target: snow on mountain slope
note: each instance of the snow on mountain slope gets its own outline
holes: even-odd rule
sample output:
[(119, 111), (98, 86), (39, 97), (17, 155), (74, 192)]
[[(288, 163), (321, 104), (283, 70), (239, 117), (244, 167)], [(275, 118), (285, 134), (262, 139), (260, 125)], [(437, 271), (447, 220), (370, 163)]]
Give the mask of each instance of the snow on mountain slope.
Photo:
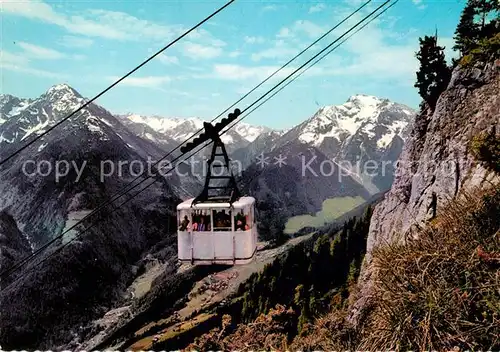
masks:
[(38, 133), (39, 135), (59, 121), (65, 113), (69, 114), (84, 103), (84, 98), (80, 96), (77, 92), (67, 85), (63, 84), (52, 86), (52, 87), (36, 100), (26, 100), (7, 95), (0, 96), (0, 110), (2, 114), (2, 121), (0, 132), (0, 144), (3, 149), (9, 147), (5, 144), (13, 144), (35, 137)]
[[(180, 129), (185, 128), (199, 129), (203, 127), (203, 120), (196, 118), (169, 118), (157, 116), (146, 116), (133, 114), (122, 116), (134, 122), (146, 124), (152, 128), (157, 132), (164, 133)], [(179, 138), (179, 136), (174, 134), (171, 138)]]
[(261, 134), (265, 132), (270, 132), (271, 130), (272, 129), (266, 127), (260, 126), (255, 126), (242, 122), (240, 122), (234, 127), (235, 131), (245, 139), (250, 142), (252, 142)]
[(2, 94), (0, 97), (0, 126), (4, 123), (12, 116), (18, 114), (29, 106), (30, 101), (27, 99), (22, 99), (6, 94)]
[[(123, 295), (123, 289), (137, 273), (137, 261), (161, 241), (162, 261), (176, 263), (175, 241), (175, 208), (182, 198), (191, 197), (199, 192), (199, 187), (193, 193), (187, 188), (200, 186), (187, 169), (181, 178), (175, 171), (164, 177), (160, 174), (117, 200), (115, 196), (135, 180), (141, 169), (149, 174), (149, 156), (154, 160), (166, 153), (158, 145), (137, 135), (105, 109), (95, 104), (90, 104), (50, 132), (27, 147), (29, 141), (75, 111), (85, 100), (68, 85), (56, 85), (33, 101), (1, 96), (2, 123), (0, 127), (0, 161), (23, 146), (27, 146), (0, 167), (0, 267), (7, 268), (30, 253), (29, 243), (36, 250), (51, 240), (55, 240), (49, 250), (42, 251), (38, 259), (17, 271), (18, 276), (7, 277), (13, 284), (6, 288), (6, 279), (2, 276), (0, 298), (0, 338), (2, 346), (27, 349), (37, 346), (58, 346), (70, 339), (84, 326)], [(78, 220), (96, 208), (101, 211), (59, 240), (55, 238)], [(57, 174), (55, 169), (59, 162), (67, 163)], [(16, 224), (1, 214), (6, 209)], [(112, 205), (101, 209), (101, 205), (115, 198)], [(75, 240), (76, 231), (82, 236)], [(80, 304), (61, 304), (76, 301)], [(28, 314), (37, 318), (30, 320)]]
[[(311, 117), (278, 137), (274, 136), (264, 145), (278, 147), (297, 142), (301, 143), (306, 147), (314, 147), (321, 151), (328, 159), (343, 163), (348, 162), (352, 167), (344, 166), (354, 173), (359, 174), (354, 179), (361, 179), (363, 185), (373, 193), (377, 193), (388, 188), (392, 184), (393, 174), (391, 163), (396, 161), (401, 151), (408, 129), (412, 122), (416, 112), (407, 106), (372, 96), (359, 94), (350, 97), (344, 104), (336, 106), (326, 106), (321, 108)], [(355, 171), (356, 165), (363, 165), (369, 161), (374, 161), (380, 166), (385, 162), (388, 169), (374, 177)], [(258, 148), (259, 154), (252, 155), (252, 159), (262, 152), (269, 154), (270, 150)]]
[[(0, 125), (0, 153), (5, 155), (31, 140), (74, 112), (84, 104), (86, 100), (77, 91), (65, 84), (59, 84), (52, 87), (35, 100), (25, 100), (5, 95), (0, 96), (0, 109), (3, 121)], [(130, 148), (143, 156), (148, 154), (160, 155), (161, 150), (154, 145), (139, 138), (123, 125), (107, 110), (95, 104), (91, 104), (86, 107), (71, 117), (64, 123), (57, 127), (57, 132), (49, 134), (36, 143), (39, 152), (45, 147), (42, 147), (62, 134), (83, 129), (90, 132), (93, 137), (103, 141), (119, 139)]]
[[(203, 124), (204, 120), (195, 117), (187, 118), (164, 117), (156, 116), (146, 116), (134, 114), (129, 115), (124, 115), (120, 117), (136, 123), (146, 124), (157, 132), (164, 134), (173, 139), (179, 142), (182, 142), (188, 138), (194, 133), (203, 128)], [(230, 144), (247, 144), (254, 141), (261, 133), (272, 131), (271, 129), (263, 126), (254, 126), (244, 122), (240, 122), (232, 129), (222, 137), (224, 142)]]
[[(373, 96), (363, 95), (356, 95), (349, 98), (347, 102), (341, 105), (335, 106), (327, 106), (322, 108), (312, 117), (297, 127), (300, 132), (297, 137), (301, 142), (313, 145), (319, 147), (327, 137), (331, 137), (341, 142), (354, 135), (361, 132), (370, 138), (376, 137), (376, 143), (379, 148), (383, 148), (389, 145), (396, 134), (402, 137), (402, 132), (415, 114), (415, 111), (403, 105), (391, 102), (386, 99), (381, 99)], [(394, 114), (393, 118), (384, 119), (380, 116), (387, 112)], [(384, 131), (376, 133), (381, 126), (385, 127)]]
[[(83, 153), (90, 150), (95, 150), (99, 145), (103, 148), (114, 148), (115, 152), (124, 148), (127, 151), (123, 155), (124, 160), (133, 159), (148, 159), (157, 160), (165, 155), (165, 149), (171, 150), (177, 144), (172, 139), (153, 136), (154, 130), (142, 130), (142, 134), (125, 125), (108, 111), (100, 106), (92, 103), (87, 106), (60, 125), (52, 132), (42, 137), (26, 150), (34, 158), (40, 153), (51, 153), (48, 149), (68, 136), (72, 135), (64, 147), (70, 153), (78, 148)], [(86, 100), (75, 90), (66, 84), (59, 84), (52, 87), (36, 99), (28, 100), (6, 95), (0, 96), (0, 109), (3, 121), (0, 125), (0, 159), (9, 155), (78, 109)], [(198, 189), (197, 181), (188, 176), (181, 179), (175, 177), (170, 179), (170, 184), (178, 195), (192, 194), (191, 188)], [(150, 135), (157, 138), (145, 138)], [(27, 156), (19, 155), (21, 159)]]

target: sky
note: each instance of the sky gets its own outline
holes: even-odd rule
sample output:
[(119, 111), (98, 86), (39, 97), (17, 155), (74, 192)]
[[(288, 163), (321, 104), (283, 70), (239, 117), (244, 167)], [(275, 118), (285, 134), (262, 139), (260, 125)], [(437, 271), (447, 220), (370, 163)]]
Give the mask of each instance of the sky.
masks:
[[(113, 113), (132, 113), (176, 117), (199, 117), (209, 120), (218, 115), (282, 65), (365, 2), (360, 0), (278, 1), (237, 0), (197, 30), (187, 36), (96, 101)], [(87, 98), (95, 96), (123, 75), (224, 4), (225, 0), (84, 0), (44, 1), (0, 0), (1, 18), (0, 93), (29, 98), (38, 97), (55, 84), (67, 83)], [(414, 85), (418, 63), (415, 57), (419, 36), (438, 34), (440, 44), (446, 46), (447, 58), (452, 57), (453, 35), (465, 0), (400, 0), (397, 4), (347, 41), (246, 118), (245, 122), (279, 129), (292, 127), (313, 115), (321, 106), (342, 104), (351, 96), (357, 94), (373, 95), (417, 108), (420, 100)], [(381, 0), (374, 0), (362, 11), (338, 28), (238, 105), (242, 110), (381, 4)]]

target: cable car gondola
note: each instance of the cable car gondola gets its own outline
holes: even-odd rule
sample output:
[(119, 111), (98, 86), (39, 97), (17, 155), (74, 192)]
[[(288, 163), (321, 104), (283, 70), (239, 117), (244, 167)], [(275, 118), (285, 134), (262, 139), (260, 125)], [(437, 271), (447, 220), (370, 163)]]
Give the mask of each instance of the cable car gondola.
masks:
[[(237, 109), (215, 126), (204, 122), (205, 132), (191, 142), (181, 148), (181, 152), (186, 153), (208, 140), (213, 140), (212, 154), (208, 162), (207, 173), (203, 190), (197, 197), (185, 201), (177, 206), (178, 230), (178, 259), (182, 262), (189, 262), (193, 264), (227, 264), (232, 265), (245, 264), (251, 262), (256, 252), (258, 238), (255, 209), (255, 198), (241, 195), (230, 166), (230, 161), (223, 143), (220, 138), (219, 133), (227, 124), (235, 120), (240, 114), (241, 110)], [(213, 175), (215, 168), (219, 168), (217, 175)], [(221, 163), (214, 164), (217, 160)]]

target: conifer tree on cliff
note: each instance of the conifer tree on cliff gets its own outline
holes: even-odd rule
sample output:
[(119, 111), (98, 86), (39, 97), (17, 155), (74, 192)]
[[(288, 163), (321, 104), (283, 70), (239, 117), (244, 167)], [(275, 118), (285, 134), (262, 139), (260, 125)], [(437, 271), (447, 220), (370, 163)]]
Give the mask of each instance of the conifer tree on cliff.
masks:
[(454, 38), (456, 44), (452, 49), (459, 50), (461, 55), (463, 55), (468, 52), (472, 49), (477, 38), (479, 33), (479, 27), (474, 21), (475, 16), (477, 13), (477, 0), (469, 0), (466, 5), (462, 12), (461, 17), (456, 29)]
[(497, 33), (499, 23), (498, 18), (498, 14), (500, 11), (500, 1), (496, 0), (468, 0), (466, 5), (463, 10), (460, 20), (455, 32), (455, 44), (454, 49), (460, 51), (461, 55), (465, 55), (466, 54), (476, 47), (481, 39), (491, 37)]
[(420, 63), (420, 67), (417, 73), (417, 81), (414, 86), (418, 89), (419, 93), (423, 100), (433, 109), (434, 109), (439, 96), (446, 88), (451, 76), (451, 70), (447, 65), (444, 52), (445, 47), (440, 47), (437, 42), (437, 34), (434, 36), (425, 36), (423, 39), (419, 37), (420, 49), (416, 56)]
[(477, 3), (477, 11), (481, 19), (479, 34), (481, 38), (488, 38), (493, 36), (499, 32), (500, 0), (475, 0)]

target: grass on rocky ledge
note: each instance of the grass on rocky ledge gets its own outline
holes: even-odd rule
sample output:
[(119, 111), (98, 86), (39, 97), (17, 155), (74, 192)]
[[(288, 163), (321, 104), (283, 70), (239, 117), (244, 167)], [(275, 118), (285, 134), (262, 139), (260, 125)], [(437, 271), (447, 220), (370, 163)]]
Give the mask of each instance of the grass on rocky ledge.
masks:
[(454, 351), (467, 350), (500, 350), (500, 188), (487, 191), (475, 191), (453, 200), (436, 219), (418, 233), (418, 237), (407, 243), (382, 246), (374, 249), (372, 262), (375, 278), (375, 289), (364, 315), (363, 323), (356, 331), (346, 323), (347, 301), (339, 305), (307, 327), (298, 335), (290, 339), (290, 331), (294, 331), (294, 326), (289, 326), (296, 318), (295, 313), (289, 308), (278, 306), (249, 324), (241, 324), (227, 333), (230, 317), (221, 329), (217, 329), (206, 335), (191, 348), (229, 348), (243, 351), (261, 349), (270, 350), (395, 350), (399, 351), (418, 350)]

